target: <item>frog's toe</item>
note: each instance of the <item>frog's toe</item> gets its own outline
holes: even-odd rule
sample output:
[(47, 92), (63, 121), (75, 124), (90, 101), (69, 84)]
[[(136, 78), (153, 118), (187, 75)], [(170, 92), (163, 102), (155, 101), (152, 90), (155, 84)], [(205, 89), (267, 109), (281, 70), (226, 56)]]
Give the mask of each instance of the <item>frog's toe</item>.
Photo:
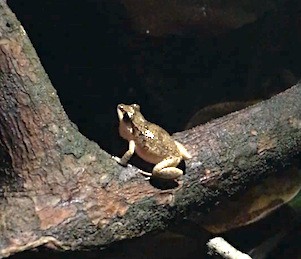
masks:
[(123, 166), (127, 166), (127, 164), (124, 164), (121, 158), (120, 158), (116, 156), (112, 156), (113, 159), (119, 164)]

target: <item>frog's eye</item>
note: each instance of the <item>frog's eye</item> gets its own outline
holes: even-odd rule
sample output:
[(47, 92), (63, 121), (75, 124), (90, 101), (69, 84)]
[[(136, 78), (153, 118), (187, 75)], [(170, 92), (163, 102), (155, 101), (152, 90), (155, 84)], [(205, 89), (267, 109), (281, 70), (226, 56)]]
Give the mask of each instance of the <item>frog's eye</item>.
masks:
[(132, 104), (132, 108), (133, 107), (135, 111), (140, 111), (140, 105), (136, 104)]

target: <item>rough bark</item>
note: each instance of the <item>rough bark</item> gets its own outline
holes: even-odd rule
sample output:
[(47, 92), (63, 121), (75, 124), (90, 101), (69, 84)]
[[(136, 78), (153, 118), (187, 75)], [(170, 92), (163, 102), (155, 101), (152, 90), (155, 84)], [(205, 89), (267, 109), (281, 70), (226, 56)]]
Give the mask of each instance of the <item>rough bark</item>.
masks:
[(137, 168), (130, 166), (124, 168), (120, 166), (104, 151), (96, 144), (84, 137), (68, 119), (50, 82), (24, 30), (4, 1), (0, 0), (0, 150), (1, 158), (0, 229), (0, 257), (44, 244), (65, 249), (78, 249), (95, 246), (102, 247), (117, 241), (140, 236), (147, 232), (165, 228), (171, 220), (180, 221), (185, 217), (197, 218), (201, 221), (206, 219), (207, 213), (226, 197), (235, 197), (280, 165), (288, 164), (293, 156), (299, 152), (301, 145), (301, 85), (297, 85), (269, 100), (187, 131), (175, 134), (174, 138), (183, 143), (193, 157), (186, 162), (185, 176), (179, 187), (162, 190), (144, 179)]

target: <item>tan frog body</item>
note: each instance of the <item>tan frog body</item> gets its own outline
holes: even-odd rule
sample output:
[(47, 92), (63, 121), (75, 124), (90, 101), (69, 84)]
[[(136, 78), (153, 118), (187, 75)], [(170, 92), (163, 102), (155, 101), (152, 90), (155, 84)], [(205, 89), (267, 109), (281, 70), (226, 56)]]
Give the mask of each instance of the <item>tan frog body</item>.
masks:
[(189, 159), (191, 157), (182, 144), (172, 139), (170, 135), (163, 129), (157, 125), (149, 122), (144, 118), (140, 111), (140, 106), (137, 104), (128, 105), (122, 104), (117, 105), (117, 112), (120, 123), (119, 126), (119, 133), (121, 137), (129, 141), (129, 150), (120, 158), (115, 158), (118, 163), (125, 166), (132, 156), (134, 152), (145, 161), (156, 165), (154, 167), (151, 173), (142, 173), (148, 176), (154, 176), (166, 179), (176, 179), (183, 175), (183, 171), (176, 167), (182, 159)]

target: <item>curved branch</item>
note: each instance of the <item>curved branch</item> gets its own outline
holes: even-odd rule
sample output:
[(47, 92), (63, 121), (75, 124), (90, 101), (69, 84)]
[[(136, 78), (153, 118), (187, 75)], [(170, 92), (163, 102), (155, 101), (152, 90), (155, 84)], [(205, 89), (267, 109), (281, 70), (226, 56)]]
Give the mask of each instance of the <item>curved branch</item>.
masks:
[(196, 219), (215, 233), (246, 223), (241, 220), (243, 213), (231, 223), (221, 222), (219, 227), (208, 221), (208, 212), (220, 208), (216, 204), (227, 204), (228, 197), (234, 198), (251, 190), (255, 181), (270, 174), (278, 165), (289, 163), (291, 158), (300, 151), (301, 139), (301, 99), (301, 86), (298, 85), (269, 100), (187, 131), (175, 134), (175, 139), (184, 144), (193, 157), (186, 162), (186, 173), (179, 187), (163, 190), (154, 186), (141, 175), (139, 169), (131, 166), (124, 168), (118, 165), (109, 155), (79, 133), (64, 112), (57, 96), (24, 30), (4, 1), (0, 0), (0, 151), (6, 161), (1, 166), (1, 172), (9, 180), (1, 182), (0, 209), (0, 257), (43, 244), (55, 245), (63, 249), (78, 249), (89, 246), (104, 246), (120, 240), (140, 236), (147, 232), (165, 228), (171, 219), (180, 220), (186, 217)]

